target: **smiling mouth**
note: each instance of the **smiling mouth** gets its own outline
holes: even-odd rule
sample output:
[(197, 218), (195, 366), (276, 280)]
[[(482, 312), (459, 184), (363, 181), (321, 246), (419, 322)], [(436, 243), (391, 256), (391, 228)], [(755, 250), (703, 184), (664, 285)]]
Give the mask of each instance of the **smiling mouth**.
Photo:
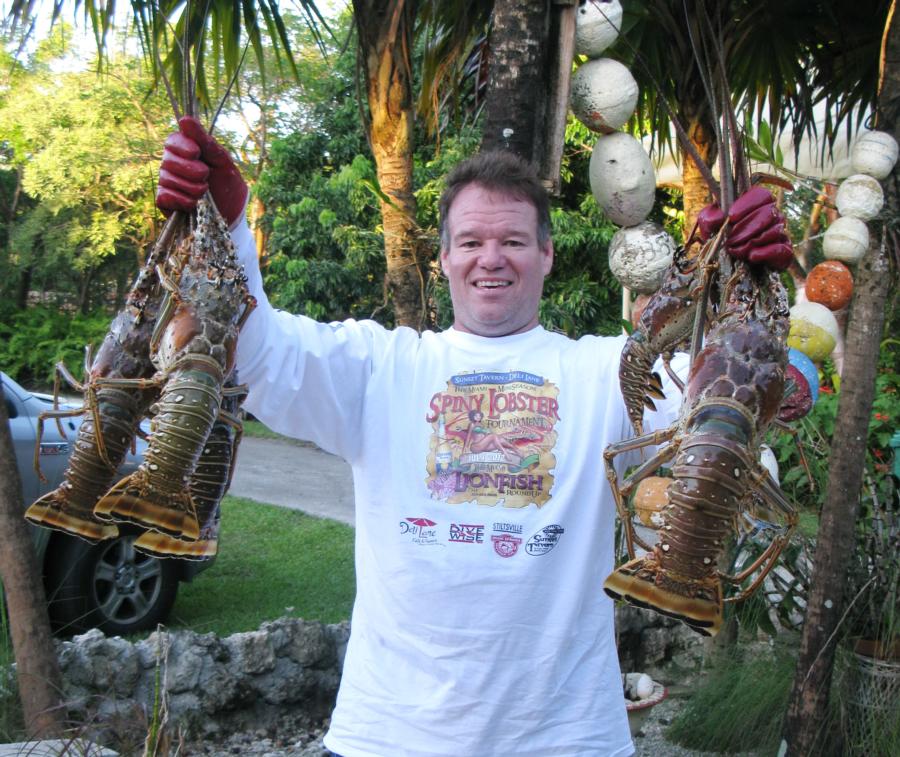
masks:
[(512, 285), (512, 282), (506, 281), (479, 281), (474, 284), (475, 288), (492, 289), (504, 288)]

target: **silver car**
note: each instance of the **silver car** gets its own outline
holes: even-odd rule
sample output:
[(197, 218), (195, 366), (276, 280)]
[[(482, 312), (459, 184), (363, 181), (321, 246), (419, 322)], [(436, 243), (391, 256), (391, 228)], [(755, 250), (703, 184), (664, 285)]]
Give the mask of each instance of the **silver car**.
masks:
[[(151, 629), (167, 618), (176, 597), (179, 581), (191, 581), (196, 574), (209, 566), (213, 560), (199, 561), (154, 558), (135, 551), (132, 545), (140, 531), (120, 525), (120, 537), (94, 545), (59, 531), (33, 527), (34, 543), (43, 575), (51, 622), (55, 630), (68, 634), (96, 627), (109, 634), (122, 635)], [(33, 466), (39, 413), (52, 409), (52, 397), (27, 391), (0, 371), (4, 400), (6, 404), (25, 506), (59, 486), (83, 416), (62, 419), (63, 436), (54, 420), (45, 421), (40, 449), (40, 467), (48, 482), (41, 482)], [(120, 471), (123, 475), (137, 468), (147, 443), (138, 439), (135, 454), (129, 454)]]

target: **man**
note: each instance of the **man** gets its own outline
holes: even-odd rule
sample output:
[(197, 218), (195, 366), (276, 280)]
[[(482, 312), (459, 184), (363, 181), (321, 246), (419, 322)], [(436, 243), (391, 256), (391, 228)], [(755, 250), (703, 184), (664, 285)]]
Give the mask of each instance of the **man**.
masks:
[[(614, 640), (613, 604), (600, 587), (613, 566), (614, 506), (601, 465), (604, 446), (631, 434), (618, 386), (617, 369), (623, 338), (585, 337), (576, 341), (540, 328), (537, 315), (543, 283), (553, 263), (548, 197), (528, 166), (508, 153), (486, 154), (467, 161), (450, 174), (441, 204), (441, 266), (449, 281), (454, 310), (454, 327), (442, 333), (389, 330), (368, 321), (326, 325), (272, 309), (263, 292), (252, 237), (242, 214), (248, 191), (227, 154), (191, 119), (181, 119), (180, 133), (169, 138), (161, 169), (157, 204), (165, 210), (190, 209), (207, 187), (229, 224), (259, 305), (241, 332), (236, 361), (241, 380), (251, 386), (245, 407), (274, 430), (313, 441), (352, 463), (356, 496), (356, 600), (341, 686), (325, 745), (344, 757), (411, 755), (630, 755), (632, 751)], [(678, 393), (672, 390), (667, 408), (647, 418), (647, 428), (666, 426), (678, 404)], [(476, 436), (496, 443), (472, 444)]]

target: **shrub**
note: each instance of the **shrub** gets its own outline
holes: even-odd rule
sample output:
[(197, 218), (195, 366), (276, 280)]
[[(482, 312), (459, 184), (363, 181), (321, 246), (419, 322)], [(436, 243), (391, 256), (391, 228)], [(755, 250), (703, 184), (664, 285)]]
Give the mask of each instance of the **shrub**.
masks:
[(92, 345), (96, 350), (109, 327), (111, 316), (104, 312), (87, 315), (65, 313), (51, 308), (35, 307), (14, 314), (0, 324), (0, 367), (21, 384), (28, 386), (48, 386), (53, 383), (55, 365), (62, 360), (79, 381), (83, 376), (84, 355), (85, 345)]

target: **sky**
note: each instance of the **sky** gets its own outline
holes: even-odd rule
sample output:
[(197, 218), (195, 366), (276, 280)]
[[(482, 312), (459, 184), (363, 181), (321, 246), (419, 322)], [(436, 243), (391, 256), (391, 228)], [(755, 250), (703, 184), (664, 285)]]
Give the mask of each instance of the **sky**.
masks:
[[(74, 2), (67, 3), (58, 20), (66, 21), (74, 27), (72, 65), (90, 65), (95, 60), (96, 46), (90, 21), (84, 11), (85, 3), (81, 3), (78, 13), (71, 12), (75, 4)], [(35, 29), (33, 39), (42, 39), (46, 37), (51, 27), (53, 0), (37, 0), (34, 17)], [(323, 16), (333, 18), (344, 8), (350, 4), (350, 0), (315, 0), (316, 4)], [(116, 14), (116, 23), (121, 26), (130, 25), (131, 19), (129, 4), (121, 1)], [(0, 0), (0, 20), (8, 17), (11, 4), (10, 0)], [(284, 10), (291, 10), (300, 6), (297, 0), (281, 0), (280, 7)], [(131, 52), (138, 52), (135, 42), (135, 49)], [(111, 31), (110, 38), (114, 37)]]

